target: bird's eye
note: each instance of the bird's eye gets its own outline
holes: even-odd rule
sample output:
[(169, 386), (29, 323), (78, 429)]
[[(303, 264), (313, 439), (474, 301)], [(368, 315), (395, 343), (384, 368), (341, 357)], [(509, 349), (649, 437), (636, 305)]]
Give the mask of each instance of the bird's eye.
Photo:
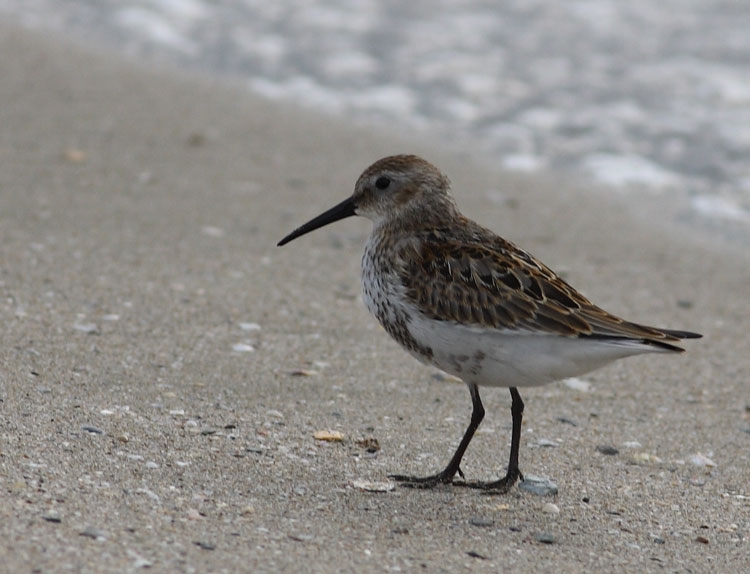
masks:
[(384, 190), (386, 189), (390, 186), (391, 182), (390, 178), (389, 178), (385, 176), (381, 176), (376, 180), (375, 185), (377, 189)]

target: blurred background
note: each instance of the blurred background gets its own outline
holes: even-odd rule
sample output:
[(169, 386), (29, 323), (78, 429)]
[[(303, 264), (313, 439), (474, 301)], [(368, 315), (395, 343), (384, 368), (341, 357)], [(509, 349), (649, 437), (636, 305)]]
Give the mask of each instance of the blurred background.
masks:
[(746, 242), (750, 233), (750, 4), (728, 0), (592, 0), (414, 1), (407, 4), (393, 0), (141, 0), (0, 0), (0, 17), (29, 27), (59, 30), (93, 47), (112, 49), (132, 57), (228, 77), (269, 98), (286, 100), (385, 131), (421, 131), (469, 154), (481, 154), (498, 167), (527, 172), (553, 172), (594, 184), (660, 216), (664, 204), (680, 206), (669, 214), (696, 229)]

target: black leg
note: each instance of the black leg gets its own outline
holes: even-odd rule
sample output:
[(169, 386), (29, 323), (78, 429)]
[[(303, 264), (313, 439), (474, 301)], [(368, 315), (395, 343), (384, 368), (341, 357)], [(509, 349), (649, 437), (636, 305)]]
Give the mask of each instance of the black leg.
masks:
[[(402, 475), (393, 475), (389, 477), (407, 486), (419, 488), (431, 488), (439, 484), (447, 484), (452, 483), (454, 478), (457, 473), (463, 477), (460, 467), (460, 463), (464, 454), (476, 431), (484, 417), (485, 413), (478, 391), (478, 387), (474, 384), (468, 383), (469, 390), (472, 398), (472, 413), (470, 422), (458, 447), (445, 469), (437, 474), (425, 477), (417, 477)], [(516, 448), (516, 469), (518, 453)], [(523, 409), (523, 403), (521, 403), (521, 412)]]
[(519, 455), (522, 420), (524, 408), (524, 404), (516, 387), (510, 387), (510, 391), (512, 399), (511, 411), (512, 415), (512, 437), (509, 462), (506, 476), (496, 481), (490, 482), (473, 482), (460, 484), (464, 486), (486, 490), (488, 494), (505, 493), (520, 479), (524, 479), (519, 467)]

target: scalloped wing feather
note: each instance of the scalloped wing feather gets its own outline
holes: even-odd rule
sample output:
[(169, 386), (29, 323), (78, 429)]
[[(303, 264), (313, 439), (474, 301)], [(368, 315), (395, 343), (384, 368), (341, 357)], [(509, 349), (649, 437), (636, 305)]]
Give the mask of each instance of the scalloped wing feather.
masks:
[(478, 226), (469, 228), (464, 237), (456, 237), (455, 230), (433, 230), (412, 236), (399, 253), (397, 271), (407, 297), (428, 318), (503, 330), (516, 330), (564, 336), (619, 340), (628, 339), (670, 350), (683, 350), (666, 342), (693, 337), (693, 333), (658, 329), (629, 322), (607, 312), (592, 303), (550, 269), (511, 243)]

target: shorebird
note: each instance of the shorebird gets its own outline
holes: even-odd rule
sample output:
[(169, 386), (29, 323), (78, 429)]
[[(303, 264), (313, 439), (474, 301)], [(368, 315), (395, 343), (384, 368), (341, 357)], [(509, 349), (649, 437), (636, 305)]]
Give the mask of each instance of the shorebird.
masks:
[(479, 393), (480, 385), (510, 388), (512, 425), (510, 457), (505, 477), (489, 482), (458, 482), (454, 483), (495, 492), (505, 492), (523, 477), (518, 464), (524, 404), (517, 388), (540, 385), (590, 372), (617, 359), (644, 353), (681, 353), (685, 350), (674, 343), (702, 336), (697, 333), (652, 327), (626, 321), (596, 306), (537, 258), (461, 214), (453, 199), (449, 180), (437, 167), (415, 155), (397, 155), (380, 159), (365, 170), (357, 181), (352, 195), (281, 239), (279, 246), (325, 225), (357, 214), (371, 220), (373, 226), (362, 257), (363, 301), (388, 334), (419, 360), (462, 379), (468, 386), (472, 402), (471, 420), (454, 454), (444, 470), (427, 477), (391, 475), (393, 479), (409, 486), (426, 488), (454, 482), (464, 454), (485, 413)]

